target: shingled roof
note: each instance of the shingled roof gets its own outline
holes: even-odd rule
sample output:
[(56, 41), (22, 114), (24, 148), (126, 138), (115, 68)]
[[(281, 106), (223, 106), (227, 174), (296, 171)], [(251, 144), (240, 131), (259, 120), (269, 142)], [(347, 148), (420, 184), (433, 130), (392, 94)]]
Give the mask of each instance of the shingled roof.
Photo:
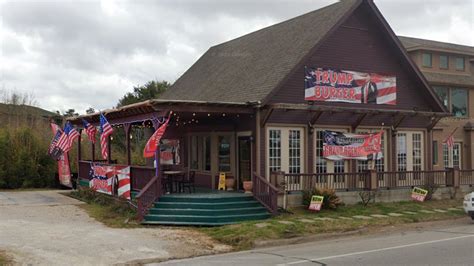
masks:
[(212, 47), (159, 98), (163, 99), (184, 100), (238, 102), (251, 102), (262, 101), (309, 52), (347, 13), (359, 6), (362, 0), (344, 0), (337, 3), (254, 32), (224, 43)]
[(402, 43), (405, 48), (409, 51), (413, 50), (424, 49), (447, 50), (464, 54), (469, 54), (474, 56), (474, 47), (470, 46), (455, 44), (423, 39), (401, 36), (397, 36)]

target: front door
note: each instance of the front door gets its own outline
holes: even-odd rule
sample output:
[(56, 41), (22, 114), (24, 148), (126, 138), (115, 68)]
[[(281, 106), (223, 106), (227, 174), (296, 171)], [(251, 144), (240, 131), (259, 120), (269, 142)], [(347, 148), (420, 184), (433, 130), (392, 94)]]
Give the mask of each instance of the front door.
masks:
[(238, 137), (238, 189), (243, 189), (243, 181), (251, 181), (251, 141), (249, 136), (240, 136), (242, 137)]

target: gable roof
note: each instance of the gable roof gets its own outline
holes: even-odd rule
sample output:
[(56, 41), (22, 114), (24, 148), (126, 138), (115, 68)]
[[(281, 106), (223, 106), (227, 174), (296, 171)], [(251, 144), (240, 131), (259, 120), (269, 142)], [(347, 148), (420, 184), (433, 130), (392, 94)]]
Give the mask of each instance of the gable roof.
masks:
[(424, 49), (425, 50), (439, 50), (450, 51), (454, 53), (467, 54), (474, 56), (474, 47), (470, 46), (456, 44), (452, 43), (448, 43), (430, 40), (403, 36), (398, 36), (404, 47), (409, 51), (420, 50)]
[(330, 30), (339, 21), (348, 13), (362, 2), (361, 0), (345, 0), (334, 4), (251, 33), (230, 41), (212, 47), (165, 92), (160, 98), (165, 99), (184, 100), (248, 102), (262, 101), (289, 73), (293, 68)]
[(163, 94), (159, 99), (208, 101), (215, 102), (265, 102), (281, 85), (286, 78), (295, 70), (297, 65), (315, 49), (338, 26), (357, 8), (364, 2), (368, 5), (397, 48), (404, 62), (422, 84), (421, 88), (436, 112), (447, 112), (445, 108), (420, 71), (411, 60), (407, 52), (372, 0), (343, 0), (337, 3), (251, 33), (230, 41), (212, 47)]

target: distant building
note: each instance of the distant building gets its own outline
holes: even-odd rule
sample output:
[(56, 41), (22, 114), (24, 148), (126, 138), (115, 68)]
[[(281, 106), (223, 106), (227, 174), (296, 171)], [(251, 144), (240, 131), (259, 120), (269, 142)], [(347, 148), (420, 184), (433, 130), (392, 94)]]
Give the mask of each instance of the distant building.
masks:
[[(474, 47), (434, 41), (400, 36), (399, 38), (412, 58), (424, 75), (448, 111), (452, 112), (452, 117), (442, 118), (434, 129), (432, 146), (433, 152), (433, 163), (434, 169), (443, 169), (447, 167), (456, 167), (469, 169), (474, 167), (474, 54)], [(455, 129), (454, 137), (455, 145), (451, 152), (443, 142)]]

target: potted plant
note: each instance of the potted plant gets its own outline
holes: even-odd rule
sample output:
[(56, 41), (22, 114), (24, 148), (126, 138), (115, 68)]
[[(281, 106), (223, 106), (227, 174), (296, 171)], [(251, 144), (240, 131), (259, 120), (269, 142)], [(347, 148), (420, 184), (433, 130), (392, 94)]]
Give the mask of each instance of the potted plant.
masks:
[(227, 176), (226, 179), (226, 187), (228, 191), (232, 191), (234, 190), (235, 182), (235, 178), (231, 176)]
[(245, 193), (252, 193), (253, 183), (250, 179), (250, 177), (245, 177), (243, 181), (243, 186)]

